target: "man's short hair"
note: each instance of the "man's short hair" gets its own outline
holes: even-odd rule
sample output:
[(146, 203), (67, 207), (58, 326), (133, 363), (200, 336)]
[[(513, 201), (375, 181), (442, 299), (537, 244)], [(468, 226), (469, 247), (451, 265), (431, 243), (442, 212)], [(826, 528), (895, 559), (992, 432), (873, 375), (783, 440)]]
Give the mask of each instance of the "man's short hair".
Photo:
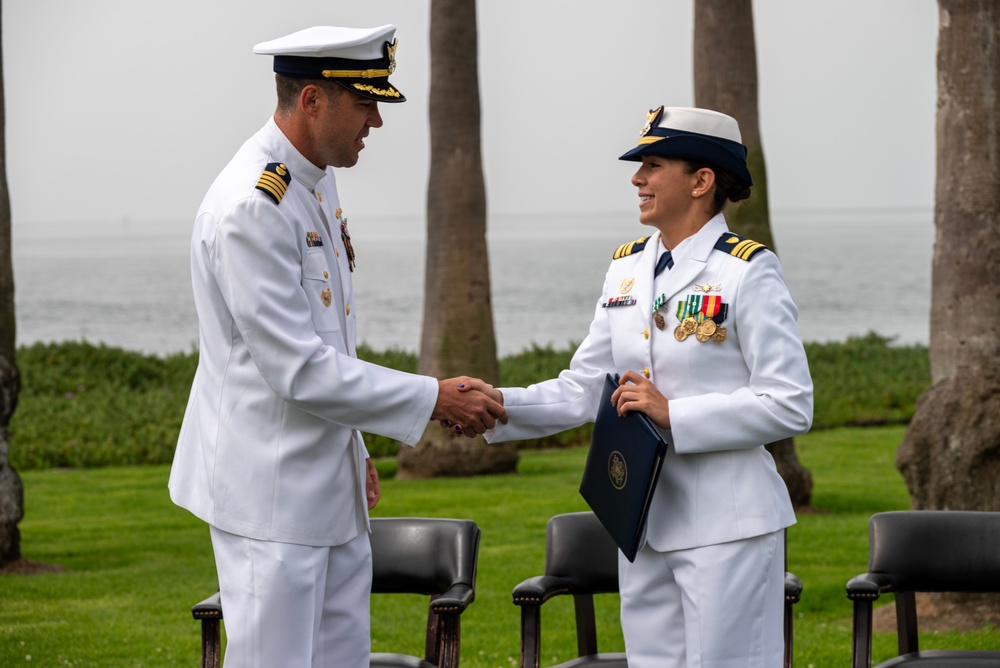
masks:
[(286, 115), (294, 110), (299, 96), (303, 88), (310, 84), (318, 85), (328, 96), (334, 99), (347, 90), (334, 81), (287, 76), (275, 74), (278, 104), (277, 108), (279, 113)]

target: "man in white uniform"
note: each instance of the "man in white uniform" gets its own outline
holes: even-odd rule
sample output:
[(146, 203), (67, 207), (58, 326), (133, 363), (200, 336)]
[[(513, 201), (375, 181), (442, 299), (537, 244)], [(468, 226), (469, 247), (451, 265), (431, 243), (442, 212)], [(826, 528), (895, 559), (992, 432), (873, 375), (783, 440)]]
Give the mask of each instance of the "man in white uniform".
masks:
[(209, 524), (217, 566), (228, 641), (226, 667), (327, 666), (368, 667), (370, 647), (369, 600), (372, 573), (367, 511), (379, 500), (378, 477), (365, 449), (360, 429), (416, 445), (430, 419), (451, 421), (471, 436), (507, 419), (503, 407), (480, 392), (458, 392), (473, 379), (437, 380), (380, 367), (355, 358), (356, 326), (351, 277), (355, 259), (332, 168), (354, 166), (370, 129), (382, 125), (377, 102), (401, 102), (406, 99), (387, 79), (395, 67), (394, 25), (368, 29), (315, 27), (254, 47), (255, 53), (274, 56), (279, 105), (272, 119), (244, 144), (209, 189), (196, 218), (191, 246), (193, 287), (200, 328), (200, 357), (168, 484), (172, 500)]

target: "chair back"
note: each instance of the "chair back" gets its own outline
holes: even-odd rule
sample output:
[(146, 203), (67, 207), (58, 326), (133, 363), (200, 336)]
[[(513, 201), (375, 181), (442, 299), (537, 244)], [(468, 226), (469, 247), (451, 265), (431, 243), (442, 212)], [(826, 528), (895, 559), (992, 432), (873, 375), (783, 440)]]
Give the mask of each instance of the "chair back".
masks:
[(869, 525), (870, 555), (868, 572), (889, 574), (895, 591), (950, 592), (1000, 592), (1000, 512), (920, 510), (876, 513), (871, 519)]
[(371, 518), (371, 540), (373, 560), (373, 593), (408, 593), (432, 595), (443, 594), (456, 586), (474, 593), (480, 530), (474, 521), (466, 520), (404, 517), (406, 518)]
[(589, 511), (556, 515), (547, 522), (545, 574), (561, 577), (571, 582), (578, 592), (611, 593), (619, 591), (618, 574), (618, 548), (595, 514)]

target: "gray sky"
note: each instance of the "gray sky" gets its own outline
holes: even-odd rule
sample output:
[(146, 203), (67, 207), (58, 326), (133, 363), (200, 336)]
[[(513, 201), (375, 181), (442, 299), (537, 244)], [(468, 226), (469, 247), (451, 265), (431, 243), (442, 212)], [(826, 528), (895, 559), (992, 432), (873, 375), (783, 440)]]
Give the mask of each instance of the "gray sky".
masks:
[[(428, 0), (266, 2), (262, 0), (7, 0), (2, 7), (8, 174), (15, 226), (34, 222), (151, 221), (189, 225), (207, 186), (245, 139), (265, 123), (275, 106), (270, 58), (252, 54), (252, 45), (313, 25), (330, 24), (363, 27), (394, 23), (399, 41), (394, 83), (409, 99), (404, 105), (383, 105), (384, 128), (373, 130), (358, 166), (338, 174), (343, 205), (359, 223), (367, 215), (423, 215), (427, 177)], [(692, 105), (692, 0), (480, 0), (478, 18), (484, 161), (490, 212), (499, 214), (638, 211), (635, 189), (627, 182), (635, 166), (615, 159), (633, 145), (650, 107)], [(760, 91), (760, 114), (772, 209), (932, 208), (934, 182), (935, 59), (938, 15), (935, 0), (759, 0), (754, 3)]]

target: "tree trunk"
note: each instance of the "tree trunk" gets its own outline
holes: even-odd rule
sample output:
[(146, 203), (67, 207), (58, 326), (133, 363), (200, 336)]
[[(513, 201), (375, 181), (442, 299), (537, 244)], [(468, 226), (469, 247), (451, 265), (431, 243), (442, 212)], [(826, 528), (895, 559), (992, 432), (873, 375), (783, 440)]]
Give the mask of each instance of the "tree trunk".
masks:
[(1000, 124), (1000, 7), (992, 0), (939, 0), (938, 83), (936, 140), (937, 150), (935, 209), (936, 240), (933, 259), (930, 340), (932, 387), (921, 396), (914, 416), (896, 456), (896, 464), (906, 481), (914, 509), (1000, 510)]
[(14, 302), (14, 285), (11, 246), (11, 215), (8, 185), (6, 176), (5, 141), (5, 110), (3, 93), (2, 42), (0, 40), (0, 566), (17, 561), (21, 558), (18, 524), (23, 516), (23, 488), (19, 475), (9, 464), (8, 426), (16, 408), (20, 386), (20, 376), (15, 362), (16, 342), (16, 330)]
[[(759, 129), (757, 72), (752, 0), (694, 0), (694, 81), (696, 106), (723, 112), (737, 119), (743, 140), (748, 152), (747, 161), (754, 183), (751, 198), (725, 210), (727, 223), (733, 231), (764, 244), (777, 252), (770, 226), (765, 163)], [(785, 482), (794, 507), (807, 507), (811, 501), (812, 479), (810, 472), (798, 461), (793, 439), (789, 438), (767, 445)]]
[[(423, 328), (418, 372), (440, 378), (461, 375), (477, 376), (495, 384), (499, 378), (491, 301), (489, 268), (486, 235), (486, 199), (481, 150), (480, 106), (478, 76), (476, 4), (472, 0), (431, 0), (430, 47), (431, 76), (429, 102), (431, 157), (427, 207), (427, 240)], [(456, 476), (515, 471), (519, 455), (514, 444), (488, 446), (482, 438), (458, 437), (432, 423), (417, 448), (400, 447), (397, 478)]]

